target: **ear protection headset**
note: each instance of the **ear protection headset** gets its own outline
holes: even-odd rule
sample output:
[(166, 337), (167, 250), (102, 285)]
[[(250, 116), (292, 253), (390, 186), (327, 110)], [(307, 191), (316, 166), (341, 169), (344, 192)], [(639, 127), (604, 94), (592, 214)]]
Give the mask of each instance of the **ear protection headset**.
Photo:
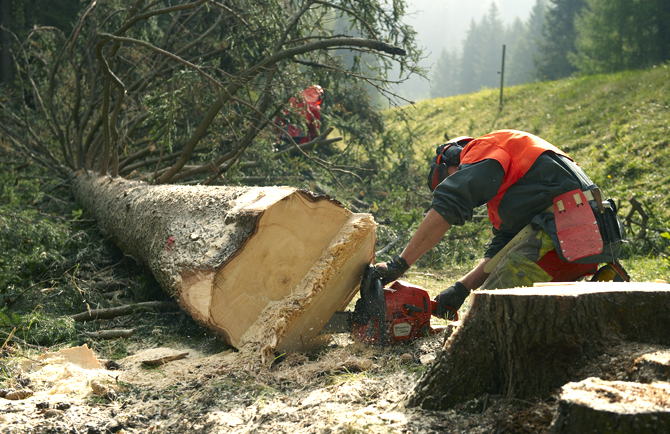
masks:
[(460, 155), (462, 150), (468, 143), (474, 139), (470, 137), (462, 136), (451, 140), (448, 142), (437, 147), (436, 152), (436, 156), (433, 158), (430, 171), (428, 175), (428, 185), (430, 190), (433, 191), (448, 175), (447, 167), (451, 166), (460, 166)]

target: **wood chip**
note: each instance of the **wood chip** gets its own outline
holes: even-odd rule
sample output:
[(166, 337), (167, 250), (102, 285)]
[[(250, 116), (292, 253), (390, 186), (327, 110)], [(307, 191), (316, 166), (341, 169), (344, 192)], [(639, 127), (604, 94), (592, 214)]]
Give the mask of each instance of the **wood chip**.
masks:
[(9, 400), (21, 400), (32, 396), (33, 395), (33, 391), (29, 389), (22, 389), (18, 390), (12, 391), (6, 393), (4, 397)]

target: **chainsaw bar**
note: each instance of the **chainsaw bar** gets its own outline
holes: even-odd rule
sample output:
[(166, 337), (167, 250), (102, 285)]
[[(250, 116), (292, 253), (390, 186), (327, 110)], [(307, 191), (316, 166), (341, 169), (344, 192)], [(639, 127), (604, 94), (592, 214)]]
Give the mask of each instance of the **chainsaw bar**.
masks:
[(363, 275), (360, 288), (360, 298), (356, 303), (354, 311), (339, 312), (335, 312), (333, 316), (323, 327), (319, 334), (323, 334), (353, 332), (354, 324), (361, 325), (369, 325), (366, 329), (366, 336), (370, 341), (375, 340), (375, 330), (379, 329), (379, 343), (386, 343), (386, 328), (385, 324), (386, 316), (386, 302), (383, 287), (381, 280), (377, 275), (374, 265), (368, 264)]
[[(357, 324), (367, 324), (366, 333), (369, 339), (374, 339), (375, 329), (377, 329), (379, 334), (379, 342), (383, 346), (386, 342), (386, 301), (384, 295), (383, 286), (381, 280), (377, 275), (375, 265), (369, 264), (364, 274), (360, 288), (361, 299), (356, 305), (354, 312), (353, 322)], [(375, 321), (378, 323), (376, 328), (372, 325)]]

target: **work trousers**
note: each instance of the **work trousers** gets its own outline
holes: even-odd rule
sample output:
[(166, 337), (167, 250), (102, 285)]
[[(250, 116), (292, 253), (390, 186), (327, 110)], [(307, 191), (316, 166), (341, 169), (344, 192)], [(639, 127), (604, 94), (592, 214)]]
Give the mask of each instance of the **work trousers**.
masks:
[(584, 264), (567, 262), (560, 259), (556, 251), (550, 236), (543, 230), (539, 228), (534, 230), (526, 239), (510, 249), (490, 274), (480, 289), (485, 290), (532, 286), (537, 282), (565, 282), (576, 281), (586, 276), (594, 274), (598, 268), (598, 264)]

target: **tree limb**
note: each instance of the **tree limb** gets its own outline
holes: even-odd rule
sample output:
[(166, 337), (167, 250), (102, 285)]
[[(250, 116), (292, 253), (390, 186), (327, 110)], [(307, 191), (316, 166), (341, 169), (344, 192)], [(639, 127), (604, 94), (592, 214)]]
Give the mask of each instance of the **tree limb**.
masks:
[(143, 302), (135, 304), (103, 309), (88, 310), (72, 316), (72, 319), (78, 322), (88, 321), (102, 319), (110, 319), (115, 317), (128, 315), (145, 310), (178, 310), (178, 306), (176, 303), (169, 301), (152, 301), (148, 302)]

